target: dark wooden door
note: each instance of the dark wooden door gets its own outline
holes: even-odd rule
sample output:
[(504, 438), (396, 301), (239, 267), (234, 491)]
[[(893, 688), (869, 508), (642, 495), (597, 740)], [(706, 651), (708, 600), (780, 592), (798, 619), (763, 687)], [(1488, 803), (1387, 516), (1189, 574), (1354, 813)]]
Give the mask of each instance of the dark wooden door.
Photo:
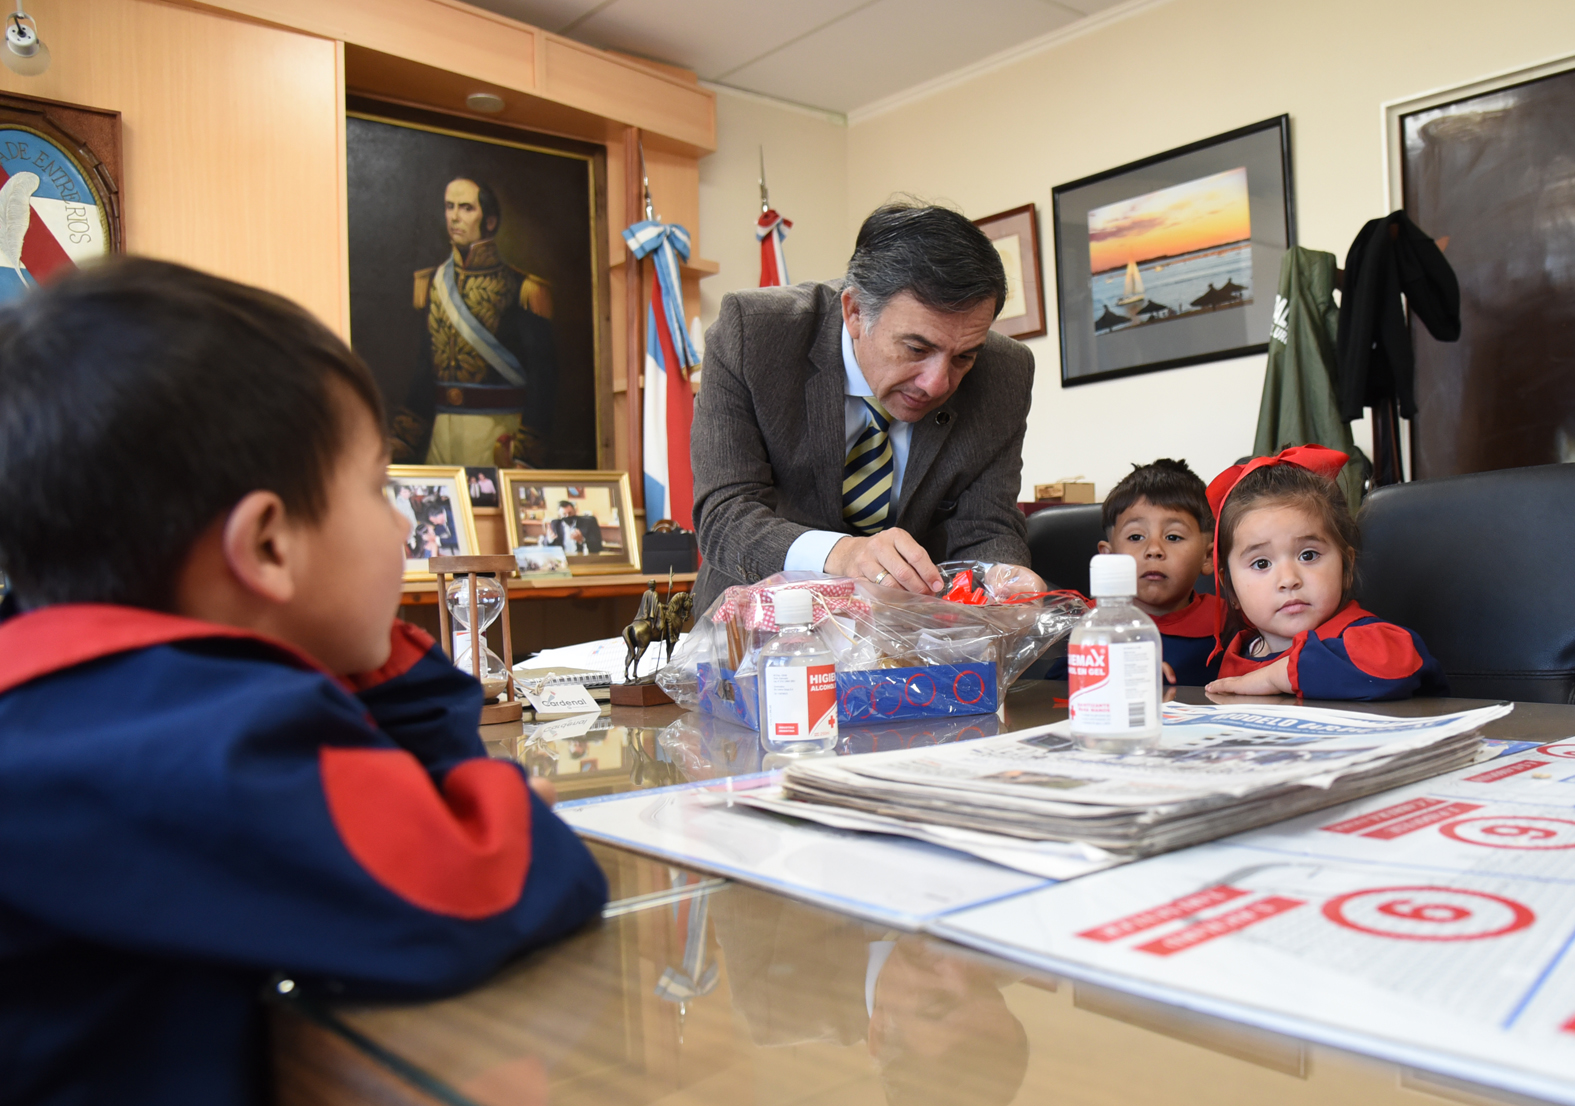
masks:
[(1402, 116), (1404, 210), (1430, 235), (1448, 239), (1445, 254), (1457, 273), (1461, 289), (1462, 334), (1458, 343), (1439, 343), (1413, 320), (1418, 414), (1411, 424), (1413, 476), (1420, 478), (1575, 460), (1575, 70), (1568, 71)]

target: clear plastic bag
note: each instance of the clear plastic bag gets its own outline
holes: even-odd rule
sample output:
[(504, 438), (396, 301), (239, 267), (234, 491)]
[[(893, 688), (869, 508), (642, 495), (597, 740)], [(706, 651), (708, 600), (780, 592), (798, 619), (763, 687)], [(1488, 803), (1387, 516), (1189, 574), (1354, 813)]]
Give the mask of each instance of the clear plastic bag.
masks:
[(840, 726), (995, 712), (1009, 687), (1048, 647), (1068, 633), (1088, 608), (1071, 593), (1054, 593), (1004, 602), (961, 603), (818, 573), (785, 571), (752, 586), (728, 588), (699, 619), (668, 665), (656, 674), (657, 684), (680, 705), (758, 730), (757, 659), (761, 646), (777, 631), (773, 595), (783, 589), (807, 589), (814, 595), (815, 624), (836, 658)]

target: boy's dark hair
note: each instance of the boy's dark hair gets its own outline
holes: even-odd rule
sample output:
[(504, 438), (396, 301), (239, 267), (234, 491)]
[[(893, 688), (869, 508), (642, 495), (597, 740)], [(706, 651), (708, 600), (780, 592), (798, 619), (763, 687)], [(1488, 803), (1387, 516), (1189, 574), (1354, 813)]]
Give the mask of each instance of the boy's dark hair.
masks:
[(368, 368), (343, 342), (302, 308), (279, 296), (167, 262), (127, 257), (108, 260), (39, 288), (0, 311), (0, 561), (23, 609), (67, 602), (101, 602), (170, 610), (179, 571), (200, 533), (254, 489), (275, 491), (291, 513), (316, 521), (326, 506), (327, 482), (347, 436), (347, 416), (329, 381), (346, 387), (382, 425), (382, 401)]
[(1133, 465), (1133, 471), (1120, 481), (1103, 501), (1102, 522), (1107, 539), (1112, 538), (1118, 518), (1142, 498), (1158, 507), (1190, 513), (1194, 516), (1202, 533), (1212, 533), (1216, 524), (1208, 501), (1206, 486), (1184, 461), (1164, 458), (1143, 466)]

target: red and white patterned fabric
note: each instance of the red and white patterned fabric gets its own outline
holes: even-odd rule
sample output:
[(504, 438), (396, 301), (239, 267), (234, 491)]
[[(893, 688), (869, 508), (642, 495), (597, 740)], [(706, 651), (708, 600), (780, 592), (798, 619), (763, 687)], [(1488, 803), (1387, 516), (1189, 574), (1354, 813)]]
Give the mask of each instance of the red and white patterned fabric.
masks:
[(716, 625), (735, 620), (746, 629), (774, 633), (778, 630), (772, 594), (788, 590), (808, 590), (814, 594), (814, 623), (818, 625), (825, 618), (840, 614), (861, 617), (870, 615), (872, 608), (870, 602), (854, 595), (855, 583), (852, 579), (841, 578), (823, 581), (811, 581), (771, 586), (732, 586), (725, 591), (721, 602), (710, 615)]

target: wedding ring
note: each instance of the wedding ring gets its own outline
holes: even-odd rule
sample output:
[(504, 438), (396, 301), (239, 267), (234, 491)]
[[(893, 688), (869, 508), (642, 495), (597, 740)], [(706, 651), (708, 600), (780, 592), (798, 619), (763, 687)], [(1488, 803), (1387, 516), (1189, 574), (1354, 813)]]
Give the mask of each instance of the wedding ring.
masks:
[(886, 579), (889, 574), (886, 570), (883, 570), (873, 578), (873, 583), (877, 585), (881, 584)]

